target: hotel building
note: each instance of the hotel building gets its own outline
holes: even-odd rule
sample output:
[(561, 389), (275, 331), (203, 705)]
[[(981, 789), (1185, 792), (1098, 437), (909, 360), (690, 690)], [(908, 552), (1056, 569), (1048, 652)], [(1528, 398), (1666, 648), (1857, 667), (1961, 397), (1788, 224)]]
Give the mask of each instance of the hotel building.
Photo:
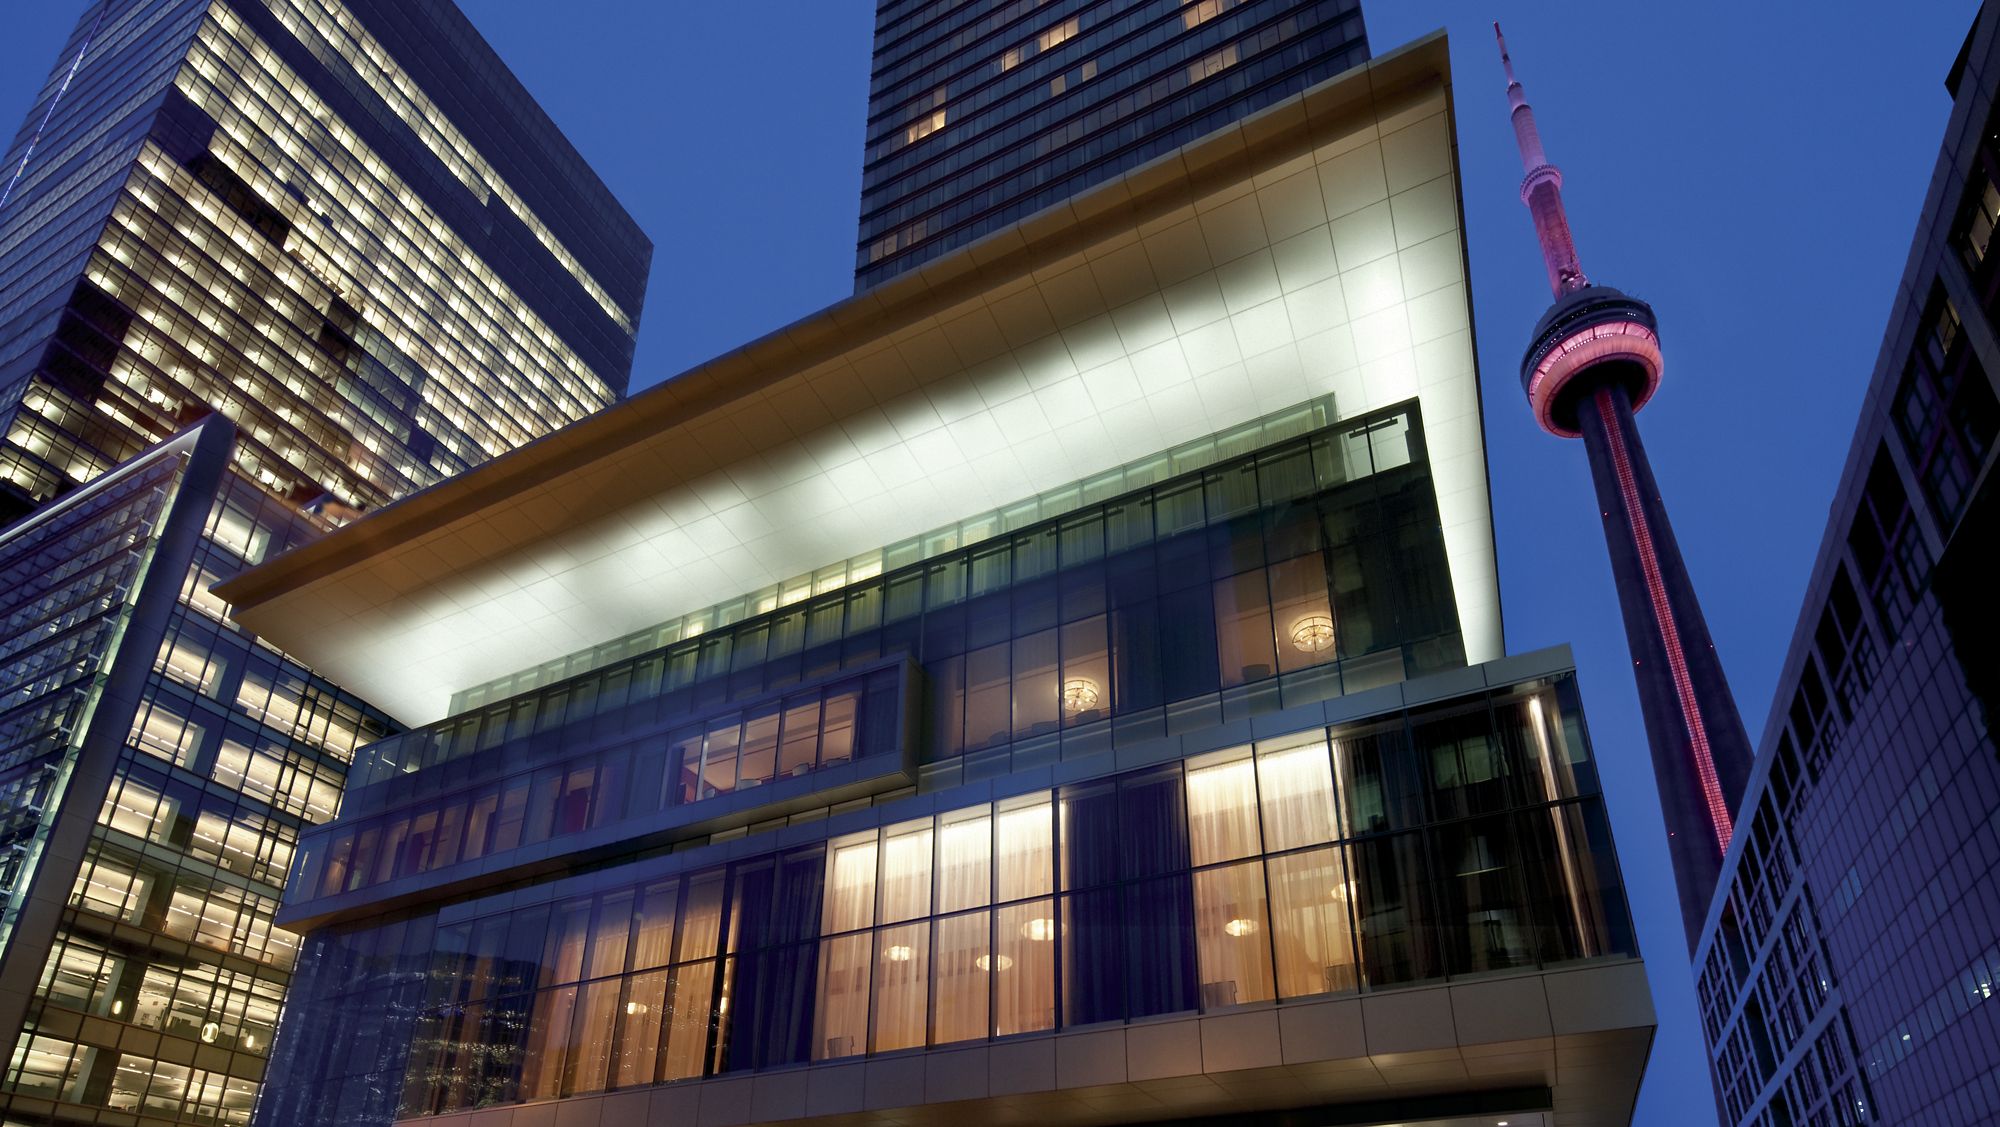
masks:
[(242, 622), (408, 726), (357, 751), (341, 816), (303, 834), (277, 924), (306, 933), (257, 1122), (290, 1125), (698, 1122), (1105, 1123), (1226, 1115), (1228, 1122), (1551, 1124), (1627, 1122), (1655, 1027), (1567, 652), (1504, 655), (1467, 289), (1447, 47), (1439, 34), (1358, 66), (505, 456), (230, 578), (215, 589)]
[(1368, 59), (1368, 48), (1359, 0), (1037, 0), (989, 0), (952, 4), (923, 0), (882, 0), (877, 9), (856, 265), (856, 291), (911, 270), (1261, 110)]
[(298, 938), (271, 923), (303, 830), (334, 815), (352, 752), (397, 730), (388, 716), (230, 621), (214, 581), (613, 402), (626, 381), (650, 246), (454, 7), (429, 0), (102, 0), (88, 5), (0, 172), (0, 432), (0, 708), (0, 1123), (246, 1123), (266, 1071), (276, 1018), (296, 964)]

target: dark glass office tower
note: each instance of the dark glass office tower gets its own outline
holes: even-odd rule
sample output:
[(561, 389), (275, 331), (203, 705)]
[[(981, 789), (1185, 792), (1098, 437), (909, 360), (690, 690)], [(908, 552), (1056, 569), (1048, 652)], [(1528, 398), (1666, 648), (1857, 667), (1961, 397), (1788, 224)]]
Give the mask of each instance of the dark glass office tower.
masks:
[(0, 170), (0, 521), (90, 479), (213, 410), (239, 422), (237, 461), (247, 475), (290, 500), (364, 510), (434, 482), (610, 403), (625, 387), (651, 248), (646, 238), (449, 0), (99, 0), (88, 5)]
[(1947, 79), (1955, 103), (1906, 272), (1902, 277), (1737, 823), (1696, 955), (1699, 998), (1725, 1124), (1807, 1123), (1986, 1124), (2000, 1121), (2000, 831), (2000, 755), (1995, 740), (1994, 546), (2000, 543), (2000, 388), (2000, 243), (2000, 118), (1990, 110), (2000, 89), (2000, 9), (1982, 8)]
[(209, 587), (222, 577), (597, 409), (624, 388), (648, 253), (644, 238), (457, 11), (447, 3), (109, 1), (88, 8), (0, 173), (0, 468), (8, 517), (40, 504), (0, 534), (0, 1120), (15, 1123), (247, 1123), (296, 958), (297, 938), (271, 925), (290, 860), (305, 827), (333, 817), (353, 750), (397, 729), (387, 716), (232, 623)]
[(881, 0), (877, 13), (856, 266), (857, 292), (985, 236), (1341, 72), (1370, 57), (1358, 0), (1059, 0), (1055, 3), (995, 0), (945, 4), (928, 0)]

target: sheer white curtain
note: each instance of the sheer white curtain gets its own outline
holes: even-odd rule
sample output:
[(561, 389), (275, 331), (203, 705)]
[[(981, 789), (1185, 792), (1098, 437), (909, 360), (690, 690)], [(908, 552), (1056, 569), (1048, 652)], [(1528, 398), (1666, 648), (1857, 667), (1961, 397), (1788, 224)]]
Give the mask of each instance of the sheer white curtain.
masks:
[(943, 815), (940, 819), (937, 844), (937, 912), (948, 913), (984, 906), (990, 902), (993, 846), (992, 835), (993, 819), (985, 806)]
[(927, 990), (929, 977), (930, 921), (922, 920), (913, 923), (883, 928), (877, 932), (875, 979), (875, 1029), (872, 1045), (873, 1051), (886, 1051), (923, 1046), (926, 1042)]
[(1204, 1009), (1272, 999), (1273, 987), (1263, 866), (1254, 860), (1193, 873), (1197, 948), (1202, 1004)]
[(620, 1025), (614, 1082), (618, 1088), (654, 1082), (663, 1039), (662, 1021), (665, 1015), (668, 971), (660, 970), (633, 976), (628, 984)]
[(884, 832), (881, 877), (881, 922), (891, 923), (928, 915), (931, 903), (933, 832), (931, 819), (924, 819), (887, 828)]
[(667, 965), (672, 955), (672, 943), (679, 888), (678, 880), (669, 880), (646, 887), (635, 923), (635, 939), (632, 956), (633, 970), (646, 970)]
[(1263, 818), (1264, 844), (1266, 851), (1276, 852), (1327, 842), (1334, 837), (1333, 783), (1327, 744), (1319, 742), (1258, 756), (1257, 769)]
[(980, 911), (939, 919), (936, 924), (936, 983), (933, 1004), (933, 1041), (938, 1044), (985, 1038), (988, 1034), (988, 986), (992, 963), (989, 938), (990, 912)]
[(1055, 942), (1054, 905), (1053, 900), (1032, 900), (995, 909), (995, 949), (988, 963), (995, 978), (995, 1033), (1000, 1036), (1052, 1028), (1054, 1023), (1054, 990)]
[(822, 941), (812, 1059), (819, 1060), (858, 1054), (865, 1050), (866, 1041), (872, 933), (862, 932)]
[(835, 934), (869, 926), (874, 920), (876, 869), (878, 850), (876, 835), (872, 833), (835, 841), (830, 846), (824, 900), (822, 934)]
[(1350, 917), (1352, 886), (1346, 874), (1340, 846), (1270, 858), (1267, 862), (1279, 993), (1286, 998), (1350, 990), (1357, 985)]
[(661, 1074), (662, 1080), (674, 1080), (700, 1076), (703, 1071), (713, 1000), (715, 961), (709, 961), (676, 967), (673, 977), (674, 1002), (671, 1006), (668, 1046)]
[(1052, 804), (1046, 797), (1016, 805), (1002, 804), (997, 817), (998, 900), (1005, 901), (1049, 894), (1052, 890), (1053, 831)]
[(1193, 864), (1198, 866), (1250, 856), (1259, 851), (1256, 774), (1253, 761), (1243, 749), (1223, 754), (1240, 756), (1231, 760), (1198, 766), (1191, 761), (1186, 777), (1190, 847)]

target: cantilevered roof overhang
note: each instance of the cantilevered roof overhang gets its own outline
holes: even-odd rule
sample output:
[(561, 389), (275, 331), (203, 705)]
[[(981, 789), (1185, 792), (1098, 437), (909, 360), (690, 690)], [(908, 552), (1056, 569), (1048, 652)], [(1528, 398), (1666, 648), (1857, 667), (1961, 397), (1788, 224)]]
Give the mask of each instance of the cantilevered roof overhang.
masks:
[(1343, 417), (1418, 396), (1469, 660), (1501, 656), (1501, 624), (1465, 265), (1446, 39), (1436, 32), (916, 271), (839, 303), (218, 585), (243, 624), (408, 724), (438, 719), (455, 692), (1328, 393)]

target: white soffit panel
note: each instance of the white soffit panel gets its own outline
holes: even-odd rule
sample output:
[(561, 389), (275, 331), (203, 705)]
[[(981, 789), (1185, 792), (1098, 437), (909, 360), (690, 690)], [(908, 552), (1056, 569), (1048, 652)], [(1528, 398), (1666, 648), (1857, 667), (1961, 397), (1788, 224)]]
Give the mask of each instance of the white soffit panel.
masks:
[[(452, 692), (560, 656), (1331, 392), (1343, 417), (1413, 397), (1420, 398), (1449, 563), (1470, 662), (1501, 657), (1499, 604), (1452, 146), (1443, 85), (1376, 117), (1361, 109), (1351, 130), (1203, 197), (710, 411), (519, 495), (249, 609), (244, 620), (343, 685), (411, 724), (439, 718)], [(545, 534), (531, 550), (489, 549), (519, 539), (520, 512), (548, 513), (539, 491), (555, 491), (558, 512), (590, 511), (592, 498), (629, 492), (633, 481), (649, 483), (642, 496), (581, 524), (540, 516)]]

